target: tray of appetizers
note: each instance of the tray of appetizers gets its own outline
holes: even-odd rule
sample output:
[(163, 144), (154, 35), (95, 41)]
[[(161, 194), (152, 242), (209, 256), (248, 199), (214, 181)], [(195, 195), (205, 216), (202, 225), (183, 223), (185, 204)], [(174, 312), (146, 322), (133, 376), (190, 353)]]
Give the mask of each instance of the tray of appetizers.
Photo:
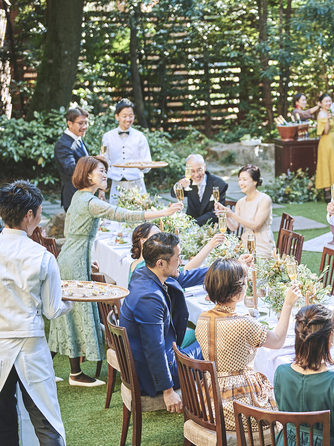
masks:
[(116, 164), (113, 164), (114, 167), (127, 168), (142, 168), (140, 169), (147, 168), (159, 168), (168, 166), (168, 163), (163, 161), (149, 161), (151, 162), (145, 161), (131, 161), (133, 162), (128, 162)]
[(123, 298), (129, 294), (128, 290), (122, 287), (115, 285), (105, 283), (90, 281), (82, 281), (71, 280), (67, 281), (62, 281), (62, 299), (65, 301), (93, 302), (106, 301), (114, 299), (119, 299)]

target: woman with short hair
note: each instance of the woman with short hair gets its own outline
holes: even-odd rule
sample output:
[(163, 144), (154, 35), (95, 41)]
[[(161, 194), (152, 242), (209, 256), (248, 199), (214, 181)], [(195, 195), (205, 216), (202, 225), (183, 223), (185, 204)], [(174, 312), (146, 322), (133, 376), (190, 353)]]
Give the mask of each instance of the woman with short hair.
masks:
[[(314, 304), (302, 308), (295, 316), (295, 358), (293, 363), (280, 365), (275, 372), (274, 383), (274, 391), (279, 410), (287, 412), (304, 412), (330, 410), (330, 421), (331, 433), (330, 444), (334, 445), (334, 372), (327, 367), (334, 364), (330, 351), (334, 325), (333, 318), (333, 312), (321, 305)], [(294, 426), (288, 426), (287, 431), (288, 446), (296, 446), (296, 435)], [(313, 430), (313, 445), (322, 444), (322, 425)], [(309, 428), (301, 426), (301, 445), (310, 445)], [(283, 446), (283, 436), (281, 431), (277, 436), (276, 446)]]
[[(226, 430), (236, 430), (235, 423), (233, 405), (234, 400), (266, 410), (277, 410), (271, 384), (263, 374), (254, 371), (252, 365), (257, 349), (262, 346), (269, 348), (278, 349), (283, 346), (287, 333), (291, 311), (294, 304), (301, 295), (298, 286), (292, 286), (287, 291), (279, 322), (273, 331), (268, 330), (265, 326), (249, 315), (241, 315), (236, 312), (236, 304), (243, 301), (247, 287), (247, 268), (243, 262), (232, 259), (218, 259), (210, 267), (205, 278), (204, 285), (212, 302), (216, 303), (215, 308), (201, 314), (195, 330), (196, 338), (200, 345), (205, 360), (215, 361), (224, 412)], [(252, 423), (252, 427), (257, 430), (257, 422)]]
[[(170, 215), (181, 209), (182, 205), (175, 203), (166, 209), (152, 212), (132, 211), (114, 206), (98, 198), (94, 195), (98, 189), (104, 190), (107, 185), (107, 176), (108, 164), (103, 156), (83, 157), (79, 159), (72, 178), (73, 184), (78, 190), (74, 195), (66, 215), (65, 228), (66, 241), (58, 257), (58, 261), (62, 280), (74, 280), (87, 281), (91, 280), (91, 256), (92, 246), (98, 229), (100, 218), (106, 218), (111, 220), (138, 222)], [(104, 382), (89, 377), (82, 372), (80, 366), (80, 357), (85, 356), (88, 360), (97, 361), (105, 358), (104, 346), (97, 305), (95, 302), (75, 302), (71, 314), (51, 322), (49, 341), (49, 346), (53, 355), (57, 352), (69, 356), (71, 371), (69, 379), (70, 385), (81, 386), (94, 386), (104, 384)]]

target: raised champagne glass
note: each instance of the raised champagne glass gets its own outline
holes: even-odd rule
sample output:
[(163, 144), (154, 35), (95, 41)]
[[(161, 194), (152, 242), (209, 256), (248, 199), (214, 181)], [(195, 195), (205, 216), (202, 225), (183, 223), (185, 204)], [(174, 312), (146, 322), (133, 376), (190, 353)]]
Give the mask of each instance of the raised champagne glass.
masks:
[[(191, 182), (191, 177), (192, 169), (190, 165), (186, 165), (185, 170), (185, 178), (189, 179)], [(193, 190), (188, 186), (183, 190), (189, 191)]]
[[(182, 203), (184, 199), (184, 190), (182, 186), (183, 185), (177, 184), (175, 189), (177, 201), (180, 203)], [(182, 209), (180, 212), (182, 213)]]
[(332, 185), (331, 186), (331, 201), (334, 202), (334, 184)]
[(225, 233), (227, 229), (227, 218), (225, 213), (223, 213), (219, 215), (218, 219), (218, 223), (219, 231), (224, 234), (226, 234)]
[(100, 150), (100, 154), (104, 156), (106, 155), (108, 146), (104, 145), (102, 145)]
[(219, 187), (213, 187), (213, 197), (215, 202), (218, 202), (220, 197)]
[(297, 278), (297, 263), (295, 262), (290, 262), (292, 263), (287, 263), (287, 270), (289, 277), (292, 282), (292, 285), (295, 285), (295, 282)]
[[(255, 234), (249, 234), (247, 237), (247, 247), (248, 253), (254, 257), (254, 261), (255, 263), (256, 253), (256, 239)], [(249, 266), (249, 271), (254, 271), (254, 268), (250, 267)]]

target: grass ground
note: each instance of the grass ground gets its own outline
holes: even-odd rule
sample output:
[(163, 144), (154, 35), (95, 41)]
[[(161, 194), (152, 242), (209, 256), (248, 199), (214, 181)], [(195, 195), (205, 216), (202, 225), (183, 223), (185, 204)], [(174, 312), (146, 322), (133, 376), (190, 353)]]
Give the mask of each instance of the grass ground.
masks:
[[(120, 391), (120, 379), (118, 374), (114, 393), (108, 410), (104, 409), (106, 390), (106, 386), (94, 388), (82, 388), (70, 387), (68, 383), (69, 365), (67, 357), (57, 355), (54, 360), (55, 375), (62, 377), (64, 381), (57, 384), (59, 400), (67, 437), (67, 446), (117, 446), (120, 440), (122, 420), (122, 403)], [(184, 444), (183, 437), (183, 415), (168, 414), (165, 410), (143, 414), (142, 446), (180, 446)], [(274, 209), (275, 214), (280, 215), (284, 212), (294, 215), (300, 215), (326, 224), (326, 203), (307, 203), (299, 205), (286, 205), (284, 209)], [(312, 271), (319, 272), (321, 253), (303, 252), (302, 262), (308, 265)], [(305, 241), (328, 232), (328, 228), (299, 231), (305, 236)], [(85, 373), (94, 376), (96, 363), (86, 362), (82, 367)], [(107, 380), (107, 365), (104, 360), (100, 379)], [(132, 425), (130, 426), (126, 445), (131, 445)]]

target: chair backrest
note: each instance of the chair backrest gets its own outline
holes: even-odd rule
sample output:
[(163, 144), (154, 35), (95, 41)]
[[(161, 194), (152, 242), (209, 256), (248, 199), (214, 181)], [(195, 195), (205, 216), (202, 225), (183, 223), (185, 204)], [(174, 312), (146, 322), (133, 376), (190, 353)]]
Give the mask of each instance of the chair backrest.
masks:
[(293, 231), (294, 219), (291, 215), (288, 214), (283, 212), (282, 214), (280, 226), (278, 234), (277, 242), (276, 247), (278, 248), (281, 236), (281, 230), (284, 229), (291, 231)]
[[(233, 211), (235, 211), (235, 208), (237, 201), (231, 200), (225, 200), (225, 206), (227, 207)], [(241, 239), (241, 236), (244, 230), (244, 229), (239, 223), (239, 225), (236, 231), (233, 232), (234, 235), (240, 239)]]
[(325, 286), (330, 285), (332, 286), (331, 293), (332, 295), (334, 291), (334, 249), (328, 248), (329, 247), (324, 247), (322, 254), (322, 256), (320, 266), (320, 274), (324, 270), (326, 266), (329, 266), (328, 270), (324, 275), (322, 281), (324, 285)]
[(176, 356), (177, 366), (181, 389), (185, 421), (189, 419), (202, 426), (212, 431), (216, 431), (217, 439), (217, 445), (227, 446), (225, 424), (222, 403), (216, 371), (215, 363), (210, 361), (194, 360), (180, 353), (175, 343), (173, 343), (173, 348)]
[(122, 383), (131, 391), (132, 399), (132, 410), (138, 412), (136, 413), (141, 414), (141, 399), (139, 383), (132, 353), (126, 330), (126, 328), (117, 326), (114, 323), (114, 315), (112, 310), (107, 317), (107, 321), (109, 328), (113, 345), (115, 350), (119, 366), (120, 366), (120, 372)]
[(37, 226), (34, 230), (30, 238), (34, 241), (40, 244), (41, 245), (43, 245), (42, 238), (42, 231), (40, 226)]
[(281, 235), (279, 243), (277, 247), (281, 256), (284, 254), (289, 255), (295, 257), (295, 258), (299, 265), (301, 261), (302, 249), (304, 241), (304, 236), (294, 232), (284, 229), (280, 230)]
[(49, 237), (45, 237), (41, 235), (42, 243), (45, 248), (57, 258), (59, 254), (59, 252), (54, 238)]
[(296, 425), (296, 445), (300, 446), (300, 425), (305, 423), (310, 426), (310, 446), (313, 446), (313, 425), (320, 422), (323, 426), (323, 446), (330, 446), (330, 410), (311, 412), (283, 412), (263, 410), (235, 401), (233, 401), (236, 426), (237, 440), (238, 446), (247, 446), (247, 443), (242, 418), (245, 417), (247, 421), (248, 433), (248, 444), (253, 446), (253, 435), (251, 427), (251, 416), (255, 419), (258, 425), (260, 442), (260, 446), (264, 446), (263, 426), (269, 423), (271, 434), (271, 445), (275, 446), (275, 426), (276, 422), (280, 422), (283, 426), (283, 438), (284, 446), (288, 446), (287, 431), (287, 423)]

